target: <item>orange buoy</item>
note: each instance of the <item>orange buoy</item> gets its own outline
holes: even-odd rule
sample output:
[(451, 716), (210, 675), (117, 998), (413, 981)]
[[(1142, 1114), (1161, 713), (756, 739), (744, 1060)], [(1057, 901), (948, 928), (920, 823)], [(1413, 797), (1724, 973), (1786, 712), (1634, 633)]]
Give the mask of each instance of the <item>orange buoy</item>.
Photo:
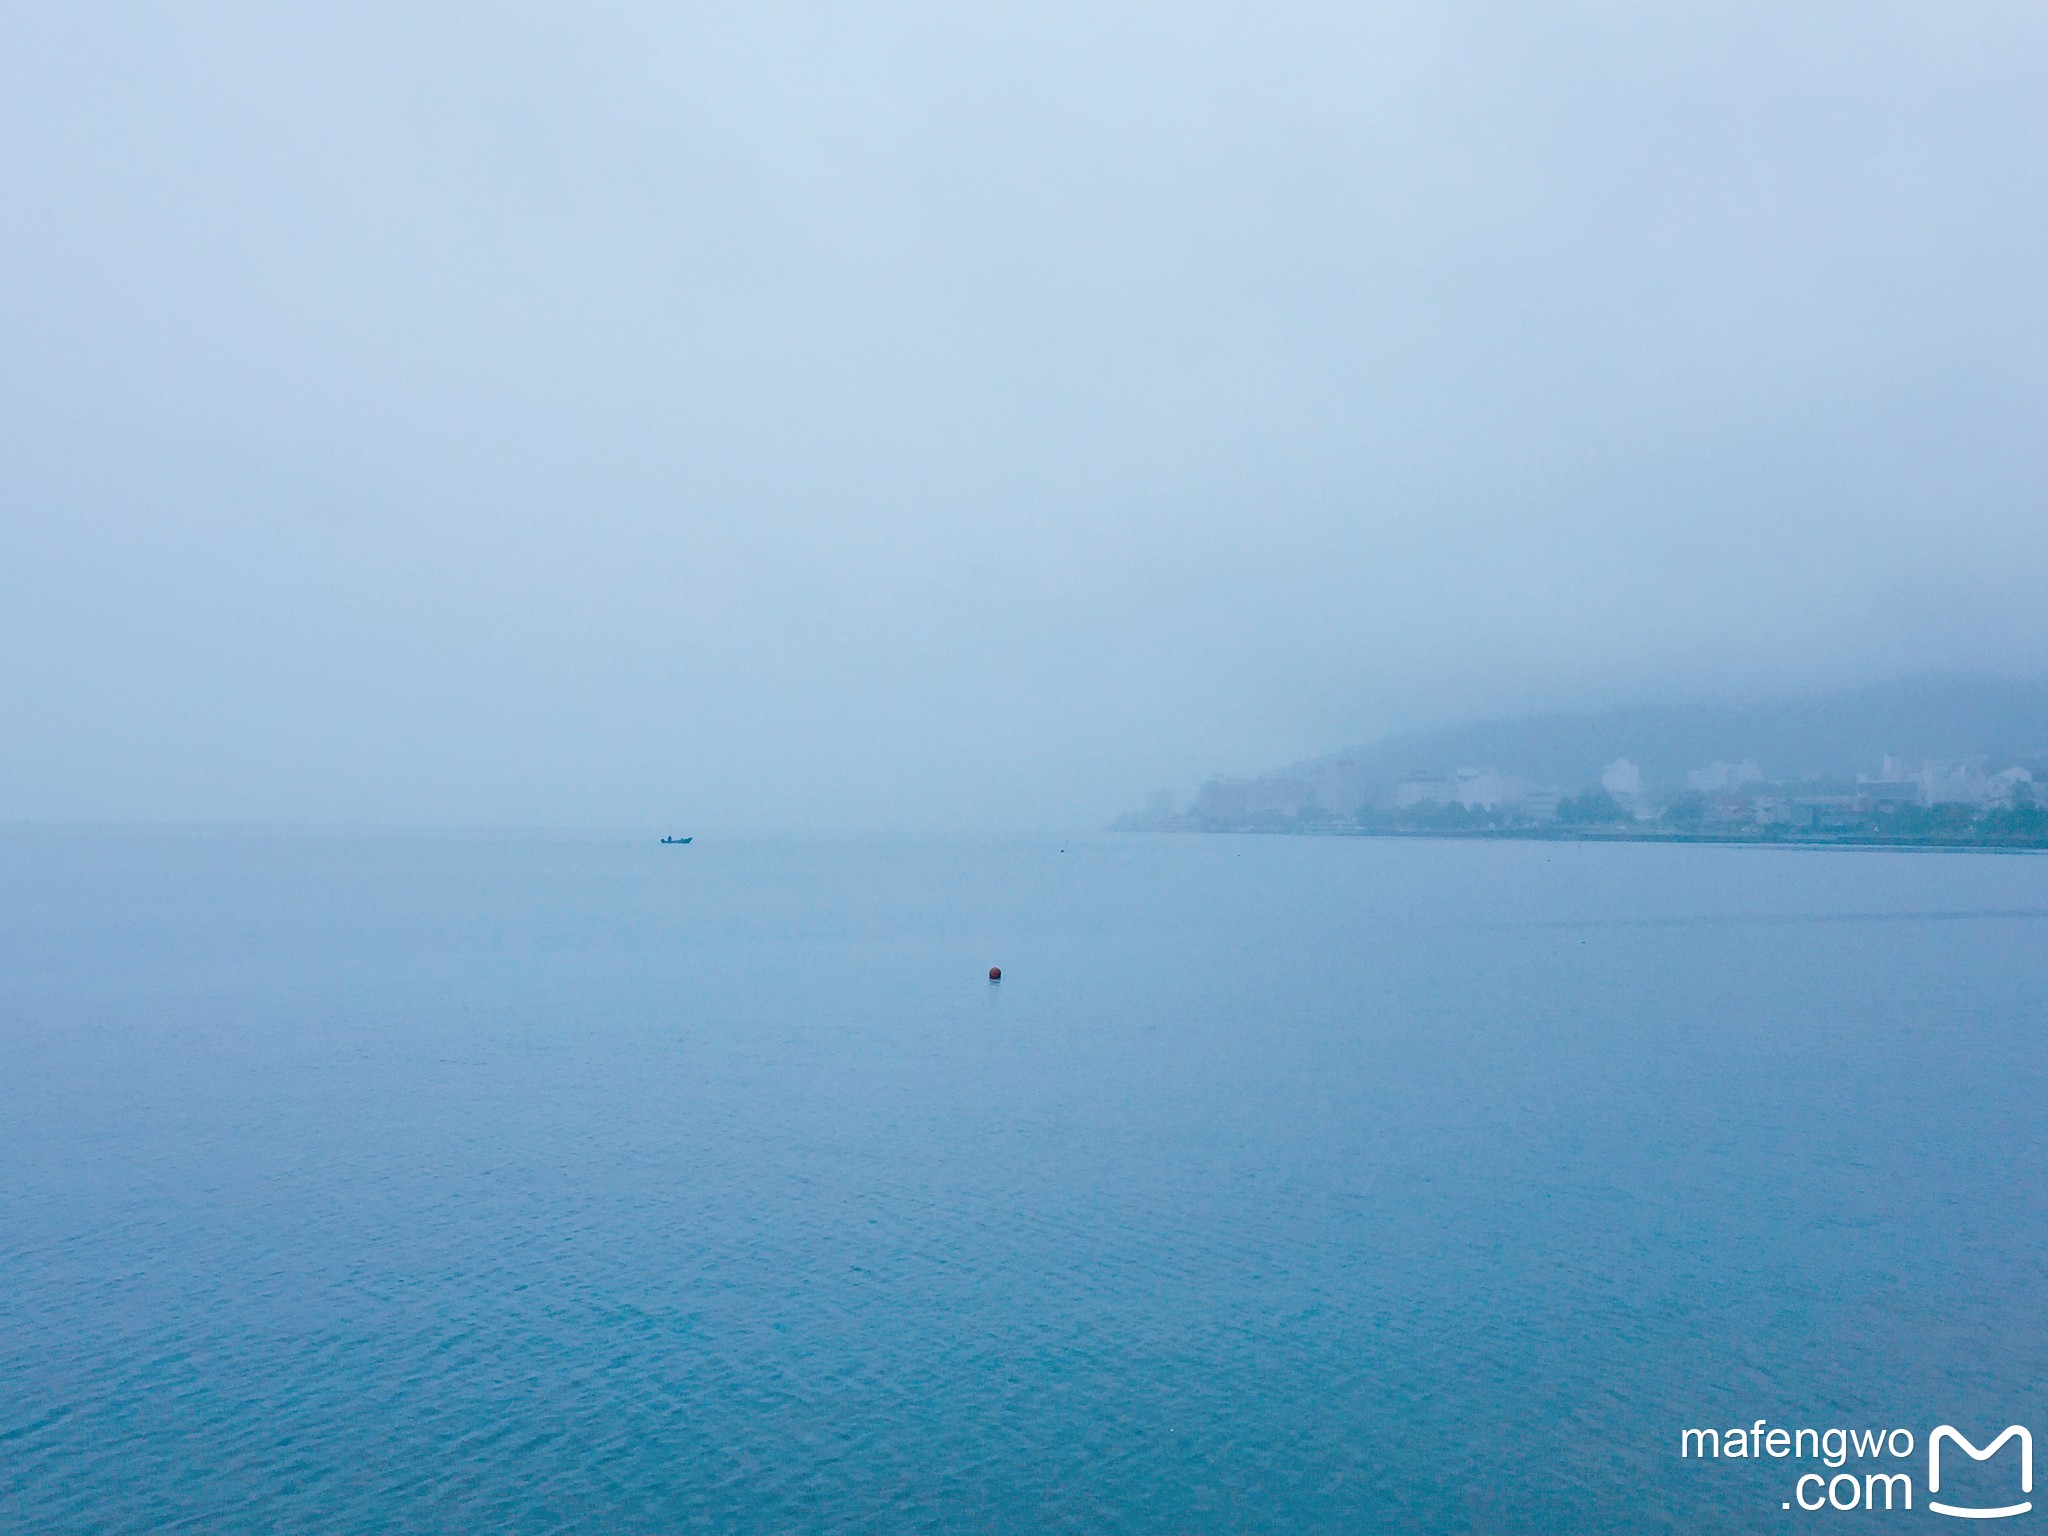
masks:
[(992, 982), (1000, 981), (1002, 974), (1000, 967), (990, 967), (988, 974), (988, 979)]

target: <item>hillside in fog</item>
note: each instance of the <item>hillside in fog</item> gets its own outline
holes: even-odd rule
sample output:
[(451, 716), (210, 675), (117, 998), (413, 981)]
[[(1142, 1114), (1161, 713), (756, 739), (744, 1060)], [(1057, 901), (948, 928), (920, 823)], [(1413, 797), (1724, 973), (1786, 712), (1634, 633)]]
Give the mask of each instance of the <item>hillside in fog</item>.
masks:
[[(1247, 811), (1291, 815), (1310, 809), (1342, 815), (1367, 807), (1394, 805), (1403, 782), (1481, 770), (1568, 794), (1600, 785), (1605, 770), (1619, 759), (1634, 765), (1644, 794), (1676, 794), (1716, 764), (1747, 764), (1766, 781), (1852, 785), (1859, 775), (1878, 775), (1886, 759), (1913, 764), (2048, 765), (2048, 683), (1978, 675), (1915, 678), (1760, 702), (1656, 705), (1463, 724), (1399, 736), (1244, 778), (1211, 779), (1188, 810), (1234, 817)], [(1181, 811), (1154, 798), (1151, 816)]]

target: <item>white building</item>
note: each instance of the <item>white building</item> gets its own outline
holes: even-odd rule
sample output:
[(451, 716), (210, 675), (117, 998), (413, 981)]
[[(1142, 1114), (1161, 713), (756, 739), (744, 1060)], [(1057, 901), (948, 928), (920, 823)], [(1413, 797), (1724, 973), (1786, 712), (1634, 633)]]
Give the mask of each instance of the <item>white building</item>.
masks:
[(1520, 804), (1531, 792), (1526, 781), (1491, 768), (1462, 767), (1448, 775), (1412, 775), (1396, 784), (1395, 795), (1397, 808), (1406, 809), (1425, 804), (1444, 805), (1456, 804), (1466, 808), (1491, 810)]
[(1448, 805), (1453, 798), (1453, 786), (1449, 779), (1440, 775), (1411, 775), (1398, 782), (1395, 788), (1395, 803), (1398, 809), (1410, 809), (1420, 805)]
[(2033, 781), (2030, 771), (2018, 765), (1988, 776), (1982, 769), (1980, 761), (1930, 763), (1912, 771), (1900, 758), (1886, 754), (1878, 777), (1858, 775), (1857, 800), (1866, 807), (1962, 805), (1977, 808), (2010, 806), (2025, 788), (2030, 795)]
[(1859, 775), (1857, 782), (1857, 800), (1867, 806), (1894, 806), (1923, 804), (1924, 786), (1917, 776), (1885, 776), (1875, 778)]
[(1931, 805), (1956, 804), (1985, 808), (2011, 806), (2021, 785), (2032, 786), (2032, 774), (2024, 768), (2015, 766), (1992, 775), (1985, 775), (1976, 765), (1962, 764), (1945, 774), (1931, 769), (1923, 771), (1925, 803)]
[(1624, 757), (1615, 760), (1603, 769), (1601, 777), (1602, 787), (1611, 795), (1625, 803), (1630, 803), (1639, 798), (1642, 792), (1642, 782), (1640, 768), (1630, 760)]

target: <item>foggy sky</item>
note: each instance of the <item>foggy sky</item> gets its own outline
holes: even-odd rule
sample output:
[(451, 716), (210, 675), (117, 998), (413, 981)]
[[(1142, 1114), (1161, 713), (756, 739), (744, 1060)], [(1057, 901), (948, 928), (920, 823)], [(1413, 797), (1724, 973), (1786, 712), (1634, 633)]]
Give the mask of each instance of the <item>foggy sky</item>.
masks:
[(1056, 827), (1097, 824), (1144, 794), (1473, 713), (1751, 692), (1957, 665), (2039, 674), (2047, 657), (2048, 12), (2028, 4), (1137, 5), (91, 4), (0, 6), (0, 820), (600, 823), (679, 829)]

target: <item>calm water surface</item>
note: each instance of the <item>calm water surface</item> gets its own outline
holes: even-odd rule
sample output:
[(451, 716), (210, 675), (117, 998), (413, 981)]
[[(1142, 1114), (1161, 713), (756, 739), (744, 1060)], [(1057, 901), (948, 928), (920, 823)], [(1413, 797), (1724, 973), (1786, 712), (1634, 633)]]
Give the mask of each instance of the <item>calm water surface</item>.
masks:
[(1935, 1517), (1786, 1514), (1787, 1464), (1679, 1460), (1681, 1427), (1749, 1423), (2047, 1428), (2048, 858), (1678, 847), (1229, 838), (937, 845), (15, 836), (0, 840), (0, 1530), (30, 1532), (1709, 1531), (1950, 1524)]

